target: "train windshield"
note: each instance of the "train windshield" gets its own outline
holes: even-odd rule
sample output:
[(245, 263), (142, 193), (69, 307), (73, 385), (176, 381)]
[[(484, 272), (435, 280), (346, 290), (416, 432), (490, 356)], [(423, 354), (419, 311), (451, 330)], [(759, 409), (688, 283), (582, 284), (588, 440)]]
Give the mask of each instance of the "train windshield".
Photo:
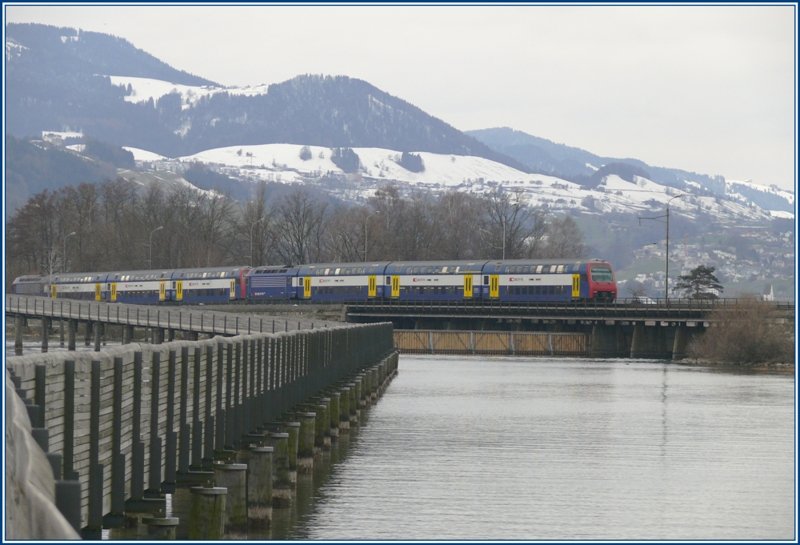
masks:
[(593, 281), (598, 282), (612, 282), (613, 280), (612, 272), (609, 268), (601, 267), (593, 267), (591, 270), (591, 276)]

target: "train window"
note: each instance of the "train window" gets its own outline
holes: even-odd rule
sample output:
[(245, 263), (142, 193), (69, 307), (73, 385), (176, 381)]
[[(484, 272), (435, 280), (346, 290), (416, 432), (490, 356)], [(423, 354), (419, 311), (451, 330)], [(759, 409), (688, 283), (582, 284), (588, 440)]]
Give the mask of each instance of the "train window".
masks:
[(386, 278), (386, 285), (390, 285), (391, 283), (391, 279), (388, 275)]
[(489, 283), (489, 277), (488, 275), (484, 275), (483, 279), (483, 283), (484, 285), (488, 285)]
[(536, 268), (536, 273), (541, 275), (543, 267), (542, 265), (538, 265)]
[(559, 273), (563, 273), (564, 271), (564, 266), (562, 265), (558, 265), (557, 268), (556, 272)]
[(612, 282), (612, 274), (610, 269), (604, 268), (591, 268), (591, 274), (592, 280), (599, 282)]
[(342, 269), (340, 268), (336, 268), (334, 274), (337, 275), (341, 274)]

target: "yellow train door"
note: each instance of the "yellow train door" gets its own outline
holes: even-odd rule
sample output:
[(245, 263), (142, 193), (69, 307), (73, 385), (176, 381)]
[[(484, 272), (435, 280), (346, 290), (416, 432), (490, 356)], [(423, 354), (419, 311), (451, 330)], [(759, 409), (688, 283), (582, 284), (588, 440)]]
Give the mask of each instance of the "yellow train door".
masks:
[(377, 282), (376, 275), (370, 275), (368, 278), (368, 297), (373, 298), (377, 296)]
[(162, 302), (166, 300), (166, 282), (162, 280), (161, 282), (160, 280), (159, 293), (159, 301), (161, 301)]
[(576, 299), (580, 297), (580, 274), (572, 274), (572, 298)]
[(50, 294), (53, 299), (57, 298), (57, 287), (55, 284), (51, 284), (50, 287)]
[(230, 281), (229, 292), (229, 299), (232, 300), (236, 299), (236, 283), (235, 279), (231, 279)]
[(102, 301), (102, 287), (100, 283), (96, 283), (95, 286), (95, 300), (98, 301)]
[(308, 299), (311, 298), (311, 277), (304, 277), (303, 280), (303, 294), (304, 298)]
[(473, 297), (473, 274), (465, 274), (464, 277), (464, 287), (463, 291), (465, 299), (469, 299)]
[(397, 275), (393, 275), (391, 278), (391, 298), (399, 298), (400, 294), (400, 277)]
[(495, 299), (499, 298), (499, 275), (495, 274), (490, 276), (490, 298)]
[(110, 284), (110, 298), (111, 302), (116, 302), (117, 300), (117, 282), (116, 284), (115, 282)]
[(178, 280), (175, 284), (176, 297), (176, 301), (182, 301), (183, 299), (183, 282), (182, 280)]

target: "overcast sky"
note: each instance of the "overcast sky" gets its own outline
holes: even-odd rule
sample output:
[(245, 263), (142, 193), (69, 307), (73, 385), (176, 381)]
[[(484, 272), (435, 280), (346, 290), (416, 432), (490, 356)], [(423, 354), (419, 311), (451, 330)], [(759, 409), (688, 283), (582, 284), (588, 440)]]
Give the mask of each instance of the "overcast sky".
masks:
[(300, 74), (344, 75), (360, 78), (462, 130), (505, 126), (605, 156), (638, 158), (652, 164), (795, 189), (796, 7), (786, 6), (493, 6), (258, 6), (204, 5), (182, 6), (5, 6), (5, 22), (36, 22), (102, 32), (122, 37), (172, 66), (229, 86), (282, 82)]

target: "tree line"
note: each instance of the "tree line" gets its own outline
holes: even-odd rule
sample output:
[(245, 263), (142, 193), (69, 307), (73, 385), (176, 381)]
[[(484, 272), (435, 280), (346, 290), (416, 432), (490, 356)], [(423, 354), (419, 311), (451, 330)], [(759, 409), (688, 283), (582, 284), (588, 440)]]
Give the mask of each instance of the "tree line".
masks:
[(7, 282), (22, 274), (49, 274), (57, 272), (127, 270), (235, 265), (296, 264), (304, 263), (460, 259), (583, 258), (585, 251), (581, 231), (570, 216), (553, 216), (543, 209), (527, 207), (519, 193), (496, 192), (483, 196), (450, 191), (439, 195), (419, 192), (405, 197), (392, 185), (376, 191), (363, 205), (352, 205), (323, 199), (320, 194), (300, 185), (277, 199), (267, 199), (267, 184), (259, 185), (250, 200), (238, 201), (218, 193), (183, 187), (166, 190), (156, 184), (143, 188), (122, 178), (99, 184), (84, 184), (40, 192), (19, 208), (6, 223), (6, 254)]

